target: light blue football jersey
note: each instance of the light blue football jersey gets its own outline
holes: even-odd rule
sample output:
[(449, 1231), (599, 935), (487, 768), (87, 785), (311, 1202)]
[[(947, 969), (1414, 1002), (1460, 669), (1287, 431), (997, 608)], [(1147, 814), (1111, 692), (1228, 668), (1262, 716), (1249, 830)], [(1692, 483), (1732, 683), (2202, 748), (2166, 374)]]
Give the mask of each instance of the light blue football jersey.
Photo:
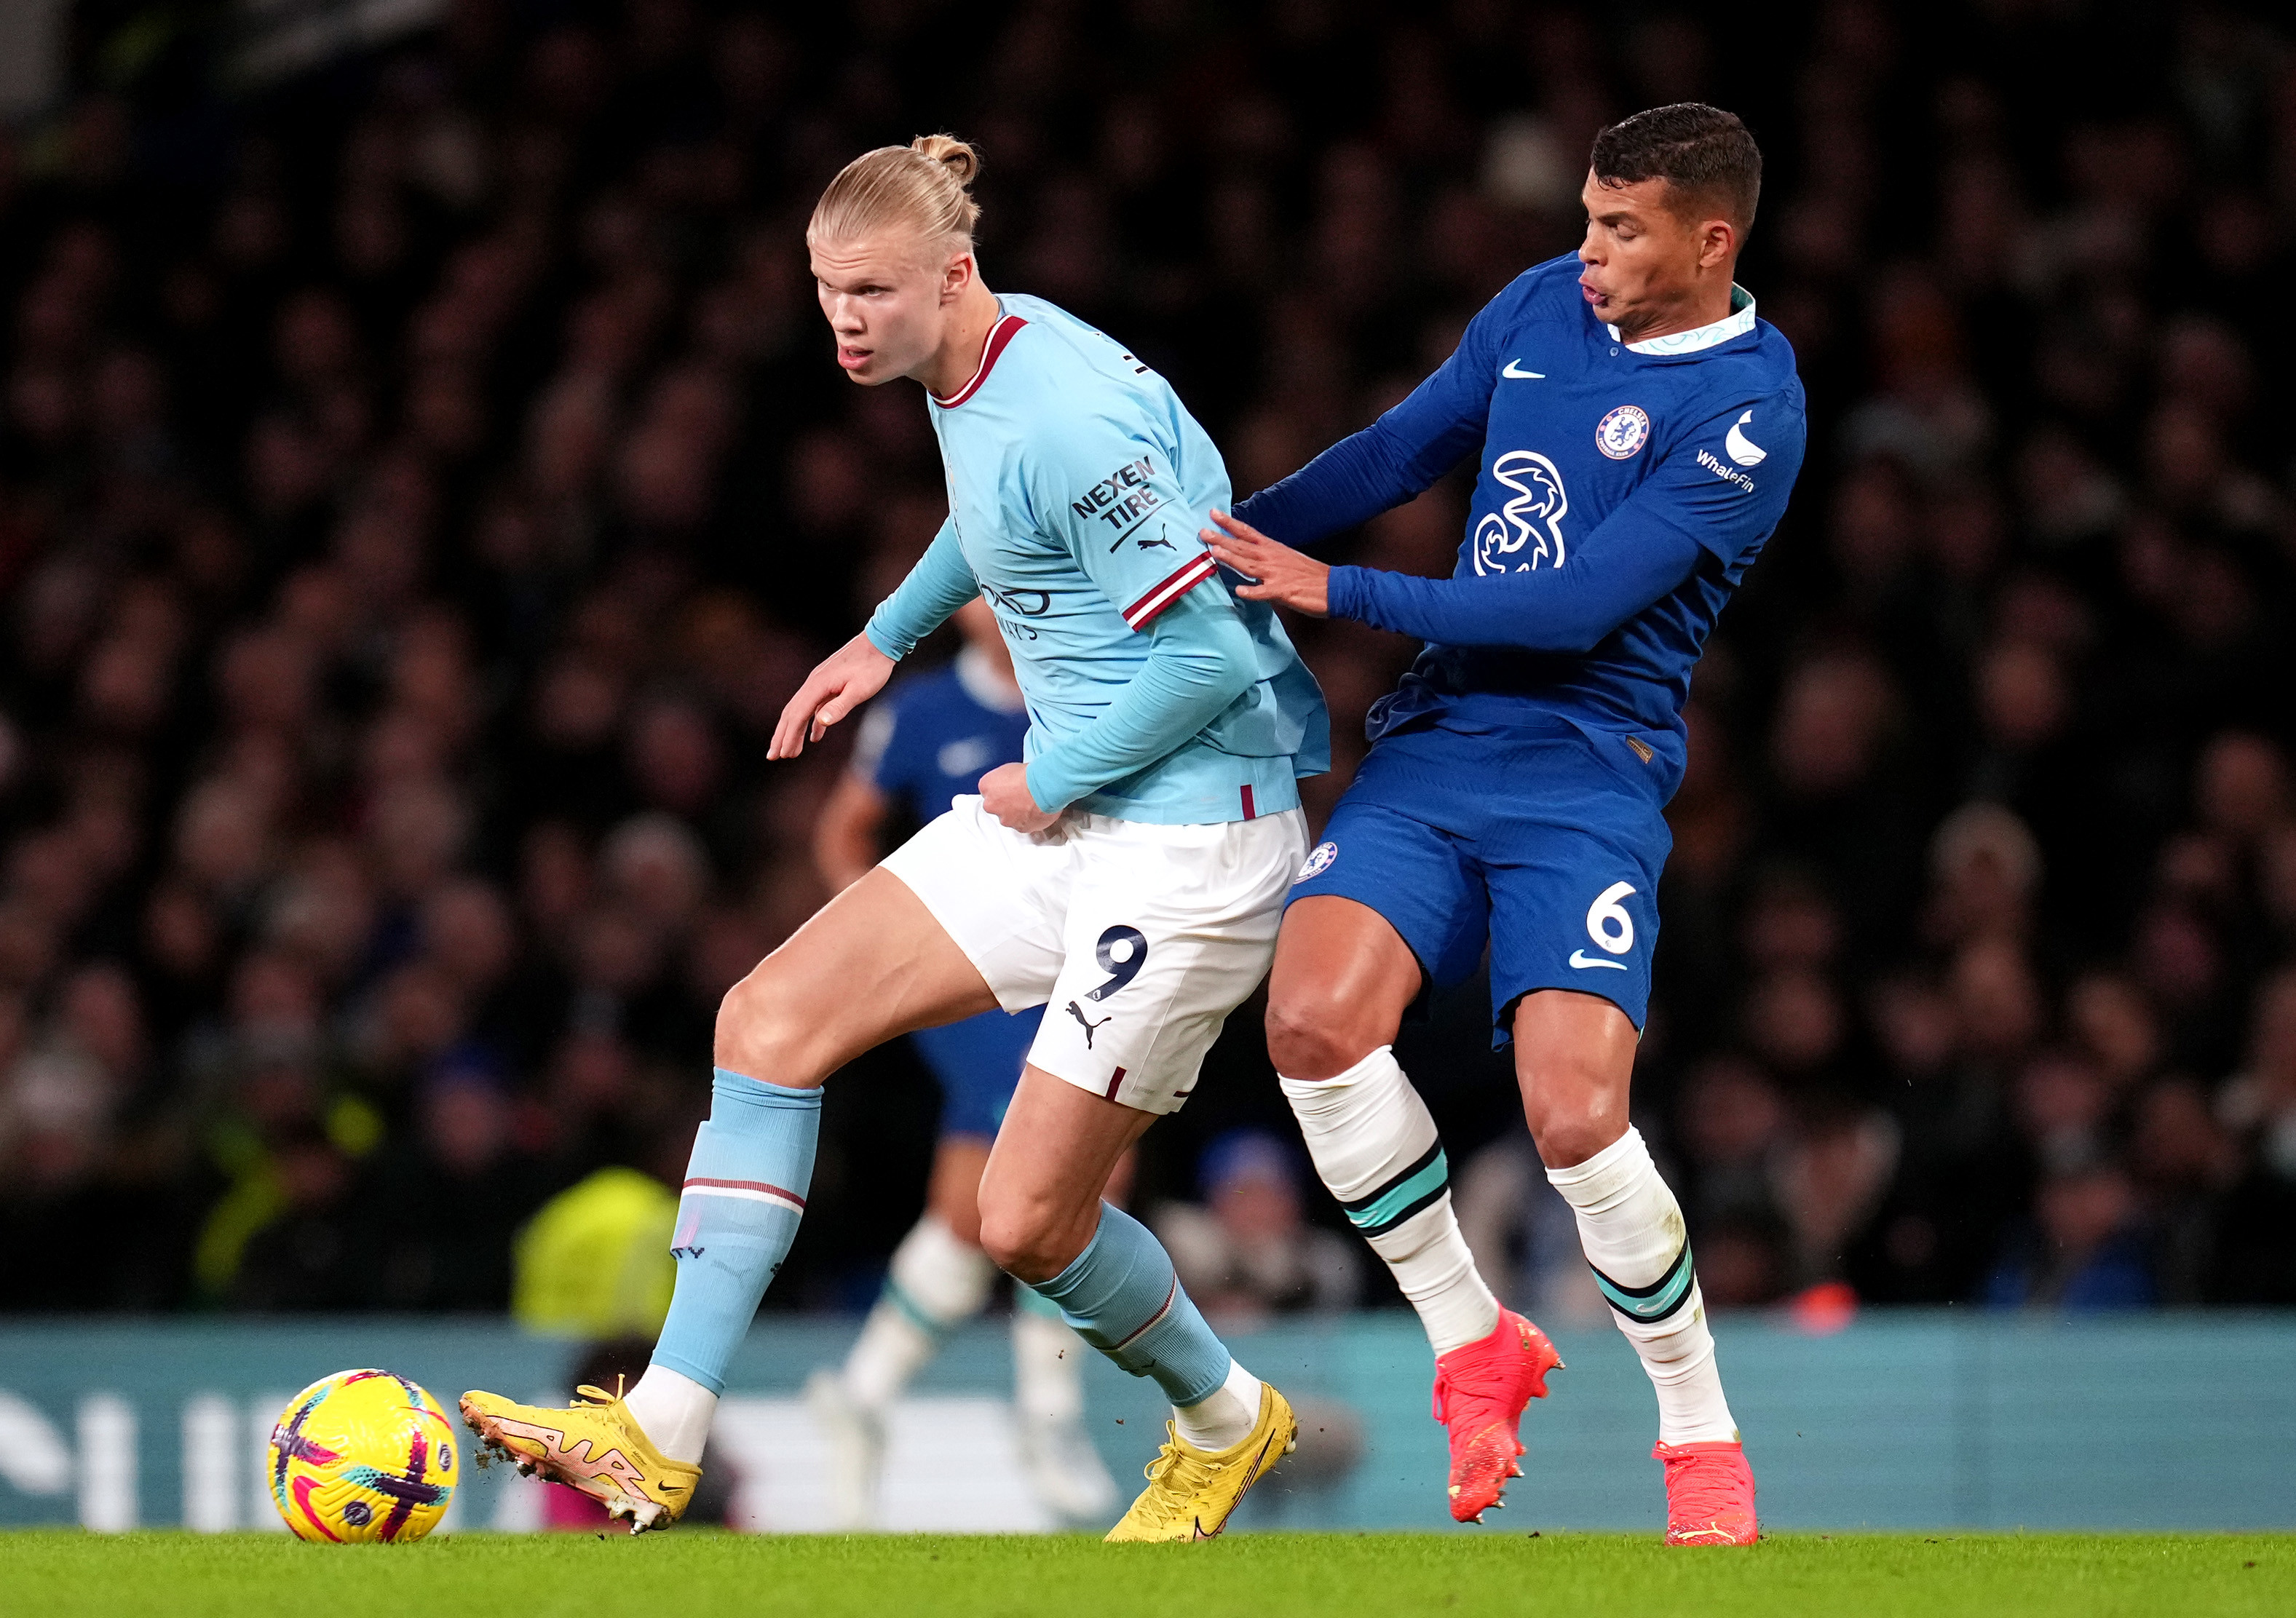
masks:
[(1167, 382), (1109, 337), (1040, 298), (1006, 295), (975, 378), (955, 395), (928, 405), (946, 469), (954, 538), (1004, 631), (1031, 718), (1026, 749), (1030, 759), (1087, 728), (1146, 661), (1149, 626), (1159, 613), (1189, 592), (1226, 604), (1248, 629), (1257, 662), (1258, 681), (1175, 752), (1080, 800), (1079, 808), (1119, 819), (1168, 824), (1228, 822), (1298, 806), (1297, 779), (1329, 768), (1328, 718), (1321, 693), (1268, 605), (1234, 598), (1199, 535), (1212, 508), (1227, 509), (1232, 492), (1221, 454)]

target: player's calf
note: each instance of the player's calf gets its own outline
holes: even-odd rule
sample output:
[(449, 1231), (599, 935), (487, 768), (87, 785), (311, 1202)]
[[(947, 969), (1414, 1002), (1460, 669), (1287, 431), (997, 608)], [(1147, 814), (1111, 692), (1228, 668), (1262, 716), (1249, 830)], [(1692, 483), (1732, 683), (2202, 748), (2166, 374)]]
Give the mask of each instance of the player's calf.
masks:
[(1453, 1211), (1446, 1157), (1431, 1113), (1384, 1044), (1357, 1064), (1328, 1079), (1310, 1083), (1287, 1075), (1281, 1080), (1320, 1177), (1375, 1253), (1389, 1264), (1401, 1290), (1418, 1312), (1438, 1356), (1488, 1336), (1499, 1319), (1499, 1305), (1474, 1266)]
[(1109, 1538), (1206, 1540), (1218, 1533), (1244, 1491), (1292, 1445), (1297, 1430), (1287, 1402), (1234, 1361), (1179, 1283), (1171, 1259), (1146, 1228), (1119, 1210), (1104, 1205), (1092, 1238), (1070, 1265), (1033, 1287), (1080, 1337), (1129, 1373), (1152, 1378), (1173, 1402), (1172, 1438), (1148, 1473), (1150, 1483)]
[(1758, 1534), (1752, 1479), (1722, 1386), (1679, 1205), (1659, 1174), (1637, 1131), (1629, 1128), (1620, 1139), (1577, 1165), (1548, 1171), (1550, 1180), (1574, 1207), (1584, 1249), (1618, 1327), (1634, 1345), (1656, 1393), (1660, 1418), (1658, 1458), (1665, 1463), (1670, 1543), (1750, 1544)]

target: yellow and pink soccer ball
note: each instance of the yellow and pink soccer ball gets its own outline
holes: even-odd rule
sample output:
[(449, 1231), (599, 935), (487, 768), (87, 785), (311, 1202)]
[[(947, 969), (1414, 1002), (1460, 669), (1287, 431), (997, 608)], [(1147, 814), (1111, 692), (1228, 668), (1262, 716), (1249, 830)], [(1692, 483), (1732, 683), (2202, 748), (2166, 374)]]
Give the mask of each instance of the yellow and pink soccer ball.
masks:
[(354, 1369), (326, 1377), (295, 1396), (275, 1423), (270, 1438), (268, 1479), (274, 1503), (291, 1531), (303, 1540), (320, 1542), (406, 1541), (419, 1539), (435, 1528), (447, 1512), (457, 1478), (457, 1453), (453, 1427), (432, 1395), (410, 1380), (377, 1369)]

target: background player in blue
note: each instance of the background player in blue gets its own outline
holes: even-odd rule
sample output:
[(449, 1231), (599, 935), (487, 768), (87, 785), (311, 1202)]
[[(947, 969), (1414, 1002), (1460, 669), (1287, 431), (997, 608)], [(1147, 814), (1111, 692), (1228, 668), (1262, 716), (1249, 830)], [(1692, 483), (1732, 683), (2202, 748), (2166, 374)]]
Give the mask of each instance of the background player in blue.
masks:
[(1170, 1436), (1111, 1540), (1194, 1541), (1218, 1535), (1245, 1491), (1296, 1440), (1290, 1403), (1235, 1361), (1179, 1284), (1170, 1257), (1144, 1226), (1100, 1199), (1112, 1167), (1156, 1116), (1182, 1106), (1226, 1016), (1266, 974), (1289, 880), (1307, 850), (1295, 778), (1326, 768), (1327, 720), (1319, 694), (1268, 606), (1231, 597), (1197, 530), (1230, 496), (1219, 454), (1165, 381), (1100, 332), (1041, 299), (996, 295), (982, 283), (973, 249), (972, 149), (939, 135), (864, 154), (832, 180), (806, 232), (819, 299), (847, 374), (866, 386), (912, 377), (923, 385), (949, 490), (950, 520), (863, 632), (813, 671), (783, 710), (767, 756), (788, 759), (883, 689), (899, 658), (977, 594), (994, 607), (1030, 713), (1025, 764), (1005, 764), (825, 907), (727, 993), (718, 1017), (712, 1114), (699, 1131), (677, 1215), (676, 1289), (648, 1369), (629, 1393), (554, 1410), (473, 1390), (462, 1410), (488, 1443), (602, 1500), (637, 1527), (665, 1525), (684, 1509), (726, 1369), (802, 1216), (827, 1075), (887, 1039), (991, 1009), (1050, 1004), (980, 1184), (982, 1246), (1120, 1368), (1154, 1380), (1173, 1403)]
[[(1042, 1006), (1011, 1013), (995, 1009), (909, 1036), (942, 1091), (939, 1140), (923, 1214), (894, 1252), (883, 1289), (840, 1368), (819, 1372), (808, 1384), (808, 1401), (832, 1439), (832, 1525), (853, 1530), (874, 1526), (888, 1413), (896, 1399), (955, 1328), (986, 1306), (998, 1271), (980, 1246), (979, 1187), (987, 1159), (1043, 1016)], [(899, 681), (865, 712), (849, 766), (824, 805), (815, 829), (816, 863), (832, 893), (860, 881), (884, 854), (883, 837), (896, 815), (920, 825), (974, 794), (986, 770), (1021, 759), (1028, 721), (1024, 701), (994, 614), (978, 597), (954, 615), (965, 646), (948, 666)], [(1033, 1489), (1057, 1519), (1098, 1518), (1115, 1503), (1115, 1485), (1083, 1430), (1083, 1360), (1078, 1338), (1031, 1288), (1016, 1285), (1013, 1344), (1019, 1451)]]
[[(1496, 1036), (1512, 1040), (1528, 1122), (1552, 1181), (1574, 1207), (1584, 1248), (1617, 1322), (1636, 1348), (1658, 1393), (1670, 1541), (1744, 1544), (1757, 1536), (1753, 1482), (1724, 1396), (1679, 1208), (1628, 1119), (1628, 1090), (1658, 924), (1654, 895), (1670, 839), (1661, 811), (1682, 778), (1689, 673), (1718, 615), (1778, 522), (1804, 453), (1804, 402), (1790, 348), (1732, 277), (1759, 192), (1760, 153), (1734, 115), (1687, 103), (1639, 113), (1598, 135), (1583, 196), (1589, 224), (1579, 253), (1529, 270), (1475, 317), (1453, 355), (1400, 405), (1206, 531), (1220, 560), (1261, 584), (1240, 593), (1420, 636), (1429, 644), (1402, 684), (1371, 710), (1372, 750), (1292, 890), (1270, 987), (1269, 1046), (1321, 1173), (1419, 1309), (1438, 1354), (1437, 1405), (1452, 1434), (1452, 1510), (1464, 1521), (1496, 1501), (1521, 1452), (1516, 1424), (1556, 1360), (1541, 1333), (1491, 1298), (1459, 1237), (1432, 1120), (1388, 1048), (1422, 989), (1471, 974), (1488, 941)], [(1443, 581), (1321, 564), (1275, 541), (1310, 542), (1415, 495), (1480, 445), (1480, 473), (1455, 576)]]

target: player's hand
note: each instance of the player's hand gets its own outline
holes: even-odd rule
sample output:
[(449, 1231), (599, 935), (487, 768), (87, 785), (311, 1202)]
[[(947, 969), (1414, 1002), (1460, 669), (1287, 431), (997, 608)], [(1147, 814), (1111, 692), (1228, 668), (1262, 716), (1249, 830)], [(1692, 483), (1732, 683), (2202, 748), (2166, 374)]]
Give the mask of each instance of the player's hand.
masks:
[(1200, 536), (1221, 563), (1255, 582), (1240, 586), (1236, 593), (1244, 599), (1272, 601), (1316, 617), (1328, 617), (1328, 567), (1268, 537), (1227, 513), (1214, 509), (1210, 515), (1214, 527), (1201, 530)]
[(1046, 829), (1060, 819), (1062, 812), (1039, 809), (1028, 786), (1026, 764), (1013, 761), (998, 766), (981, 776), (980, 785), (984, 808), (1002, 824), (1018, 833), (1031, 834)]
[(857, 635), (815, 668), (783, 709), (767, 753), (769, 759), (793, 758), (802, 752), (807, 740), (820, 740), (830, 728), (884, 688), (896, 665), (863, 635)]

